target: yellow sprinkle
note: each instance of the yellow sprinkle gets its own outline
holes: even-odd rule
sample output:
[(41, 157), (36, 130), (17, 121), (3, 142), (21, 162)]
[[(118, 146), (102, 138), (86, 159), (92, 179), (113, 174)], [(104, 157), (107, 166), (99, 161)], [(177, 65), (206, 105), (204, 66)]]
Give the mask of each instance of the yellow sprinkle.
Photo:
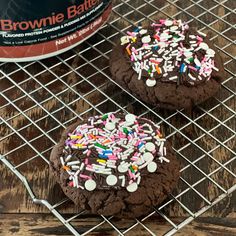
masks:
[(83, 137), (81, 136), (75, 135), (71, 135), (70, 138), (73, 139), (81, 139)]
[(97, 158), (97, 162), (102, 163), (106, 163), (106, 160), (98, 159)]
[(137, 38), (135, 37), (133, 37), (132, 40), (134, 43), (136, 42)]
[(74, 146), (81, 148), (85, 147), (84, 146), (83, 144), (77, 143), (79, 144), (74, 144)]

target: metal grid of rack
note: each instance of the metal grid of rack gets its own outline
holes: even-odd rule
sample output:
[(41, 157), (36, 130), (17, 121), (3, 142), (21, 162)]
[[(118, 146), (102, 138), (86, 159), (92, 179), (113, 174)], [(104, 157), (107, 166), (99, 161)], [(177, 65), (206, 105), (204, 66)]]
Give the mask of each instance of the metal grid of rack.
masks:
[[(236, 147), (236, 114), (235, 47), (235, 0), (213, 0), (209, 1), (197, 0), (169, 0), (165, 1), (155, 0), (119, 0), (114, 1), (113, 12), (109, 22), (94, 36), (75, 49), (51, 59), (27, 63), (0, 63), (0, 83), (1, 87), (0, 102), (0, 126), (4, 136), (0, 137), (0, 146), (11, 146), (1, 150), (0, 160), (22, 181), (34, 202), (45, 206), (52, 212), (73, 235), (86, 235), (107, 224), (117, 235), (125, 235), (139, 227), (144, 228), (147, 234), (155, 235), (159, 233), (145, 222), (148, 218), (158, 215), (168, 222), (170, 226), (165, 235), (172, 235), (196, 218), (233, 193), (236, 189), (235, 175)], [(61, 209), (70, 200), (64, 199), (58, 202), (50, 202), (46, 197), (42, 198), (30, 181), (24, 167), (43, 162), (48, 169), (50, 151), (58, 140), (58, 134), (69, 124), (78, 119), (82, 120), (86, 117), (107, 112), (109, 111), (131, 111), (140, 116), (147, 116), (163, 126), (167, 138), (172, 141), (174, 149), (182, 163), (181, 178), (178, 190), (169, 197), (162, 205), (155, 207), (149, 215), (139, 219), (134, 219), (132, 224), (119, 228), (119, 221), (113, 221), (113, 217), (97, 216), (97, 223), (86, 230), (81, 231), (73, 222), (77, 218), (84, 218), (84, 210), (67, 218), (63, 215)], [(133, 26), (146, 21), (152, 21), (159, 18), (180, 18), (210, 34), (213, 41), (224, 61), (226, 77), (219, 92), (208, 102), (195, 108), (191, 114), (183, 110), (173, 111), (163, 111), (143, 103), (127, 92), (111, 79), (109, 69), (109, 54), (121, 35)], [(183, 221), (175, 221), (171, 216), (171, 207), (176, 207), (183, 217)], [(195, 200), (202, 203), (193, 208), (189, 202), (190, 191)], [(204, 184), (209, 188), (206, 194), (199, 189)], [(216, 176), (221, 174), (227, 178), (220, 181)], [(206, 169), (206, 163), (210, 164), (210, 168)], [(224, 158), (219, 157), (223, 152)], [(20, 157), (19, 153), (25, 154)]]

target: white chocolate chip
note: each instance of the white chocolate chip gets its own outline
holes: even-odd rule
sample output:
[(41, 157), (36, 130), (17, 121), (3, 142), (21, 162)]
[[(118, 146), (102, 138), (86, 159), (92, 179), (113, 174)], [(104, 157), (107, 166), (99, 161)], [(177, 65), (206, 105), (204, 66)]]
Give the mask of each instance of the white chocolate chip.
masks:
[(96, 187), (96, 182), (94, 180), (90, 179), (88, 180), (86, 180), (85, 184), (85, 188), (89, 191), (93, 191)]
[(160, 36), (161, 38), (166, 39), (169, 37), (169, 34), (165, 33), (162, 33)]
[(156, 171), (157, 168), (157, 164), (154, 162), (150, 162), (147, 167), (148, 172), (152, 173)]
[(149, 34), (148, 36), (144, 36), (142, 39), (142, 43), (145, 43), (143, 44), (151, 42), (151, 38)]
[(125, 165), (119, 165), (118, 167), (118, 171), (121, 173), (127, 172), (128, 171), (128, 167)]
[(215, 51), (214, 50), (209, 48), (209, 50), (208, 48), (206, 52), (210, 57), (214, 57), (215, 53)]
[(109, 129), (110, 131), (115, 129), (115, 124), (111, 122), (107, 122), (105, 126), (105, 127), (108, 131)]
[(166, 20), (165, 23), (166, 26), (170, 26), (173, 25), (173, 21), (171, 20)]
[(136, 119), (135, 115), (131, 114), (127, 114), (125, 117), (126, 122), (131, 123), (133, 123)]
[(145, 147), (147, 151), (151, 152), (155, 150), (155, 144), (151, 142), (149, 142), (145, 144)]
[(136, 191), (138, 187), (137, 183), (133, 183), (128, 186), (126, 188), (128, 192), (135, 192)]
[(206, 50), (210, 47), (205, 43), (203, 42), (199, 44), (199, 47), (205, 50)]
[(114, 186), (117, 182), (118, 181), (116, 176), (114, 175), (108, 175), (106, 179), (106, 183), (110, 186)]
[(171, 26), (170, 29), (171, 31), (175, 31), (178, 30), (178, 26)]
[(147, 33), (147, 30), (145, 29), (142, 29), (138, 32), (142, 35)]
[(152, 87), (156, 85), (156, 80), (154, 79), (150, 80), (152, 79), (148, 79), (146, 80), (146, 84), (148, 87)]
[(125, 45), (125, 44), (129, 43), (129, 39), (128, 36), (122, 36), (120, 40), (121, 40), (121, 45)]
[(147, 162), (152, 161), (154, 158), (153, 154), (149, 152), (147, 152), (143, 154), (143, 159)]

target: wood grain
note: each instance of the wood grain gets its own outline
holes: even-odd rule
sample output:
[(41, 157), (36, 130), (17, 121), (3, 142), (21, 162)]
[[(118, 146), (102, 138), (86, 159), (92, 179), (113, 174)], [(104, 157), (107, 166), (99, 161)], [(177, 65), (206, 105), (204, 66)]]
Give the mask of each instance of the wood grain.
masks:
[[(1, 235), (16, 235), (21, 236), (29, 235), (33, 236), (56, 235), (62, 235), (66, 236), (71, 234), (63, 225), (50, 215), (44, 214), (2, 214), (0, 217), (0, 223), (1, 227), (0, 232)], [(234, 217), (226, 220), (221, 218), (209, 218), (199, 218), (175, 234), (179, 236), (193, 235), (194, 236), (213, 236), (211, 235), (220, 236), (222, 235), (227, 236), (234, 236), (236, 233), (236, 225)], [(171, 229), (167, 222), (159, 219), (152, 218), (149, 220), (144, 222), (144, 225), (150, 229), (157, 235), (162, 235)], [(86, 231), (99, 223), (98, 219), (91, 217), (84, 219), (75, 219), (72, 224), (81, 234), (86, 232)], [(109, 224), (105, 223), (103, 225), (95, 229), (87, 235), (117, 235), (117, 233)], [(143, 236), (150, 235), (142, 225), (136, 227), (134, 231), (130, 231), (125, 235), (134, 236), (139, 235)], [(124, 221), (119, 224), (119, 229), (126, 230), (128, 226), (133, 224), (133, 221)], [(184, 218), (173, 218), (172, 220), (176, 222), (181, 222)]]

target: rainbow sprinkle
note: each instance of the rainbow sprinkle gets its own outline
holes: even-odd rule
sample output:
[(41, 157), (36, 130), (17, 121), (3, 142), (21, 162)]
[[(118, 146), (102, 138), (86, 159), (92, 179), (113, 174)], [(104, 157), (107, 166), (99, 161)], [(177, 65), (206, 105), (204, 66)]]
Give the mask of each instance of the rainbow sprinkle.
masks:
[(162, 162), (170, 162), (166, 157), (166, 148), (164, 147), (165, 139), (162, 137), (159, 126), (148, 120), (143, 118), (138, 118), (132, 114), (122, 115), (110, 113), (101, 116), (97, 116), (89, 118), (87, 123), (77, 126), (73, 132), (68, 134), (62, 156), (60, 157), (62, 168), (69, 176), (68, 186), (92, 191), (96, 189), (106, 189), (111, 187), (116, 188), (125, 188), (130, 192), (136, 191), (143, 175), (150, 173), (154, 173)]
[[(178, 84), (185, 83), (192, 85), (198, 82), (203, 82), (210, 79), (213, 70), (219, 71), (214, 65), (214, 61), (215, 51), (208, 46), (204, 41), (206, 34), (198, 31), (193, 33), (189, 28), (188, 24), (179, 20), (160, 19), (159, 22), (151, 24), (150, 29), (145, 29), (140, 26), (136, 28), (133, 32), (127, 32), (126, 36), (121, 37), (121, 45), (125, 45), (125, 50), (127, 55), (130, 59), (133, 68), (138, 75), (138, 80), (145, 78), (147, 87), (152, 87), (156, 85), (156, 81), (160, 80), (164, 82), (173, 82)], [(152, 35), (148, 34), (152, 31)]]

